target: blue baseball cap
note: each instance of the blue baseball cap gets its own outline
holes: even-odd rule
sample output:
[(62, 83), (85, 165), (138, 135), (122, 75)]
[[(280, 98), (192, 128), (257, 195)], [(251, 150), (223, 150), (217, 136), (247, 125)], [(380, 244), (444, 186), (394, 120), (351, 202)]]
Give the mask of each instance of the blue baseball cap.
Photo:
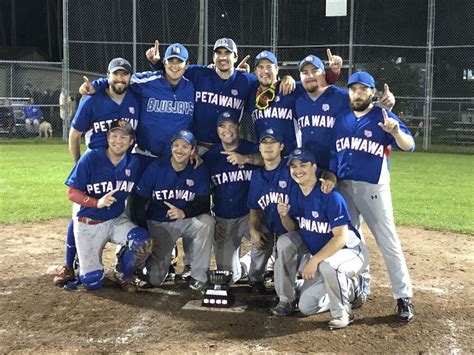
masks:
[(164, 58), (166, 60), (168, 60), (172, 58), (176, 58), (184, 62), (188, 60), (189, 56), (188, 51), (185, 46), (179, 43), (174, 43), (169, 46), (166, 50)]
[(130, 64), (126, 59), (122, 58), (115, 58), (110, 61), (110, 62), (108, 66), (108, 71), (109, 73), (113, 73), (118, 70), (123, 70), (127, 72), (127, 73), (131, 73), (134, 71), (133, 70)]
[(236, 56), (237, 54), (237, 46), (235, 42), (232, 39), (228, 38), (220, 38), (222, 39), (218, 39), (215, 43), (213, 49), (214, 53), (218, 48), (224, 48), (231, 52), (235, 53)]
[(267, 128), (262, 134), (260, 137), (259, 142), (259, 143), (263, 142), (261, 141), (266, 138), (270, 138), (276, 141), (276, 142), (283, 143), (283, 137), (279, 131), (273, 128)]
[(361, 84), (370, 88), (375, 88), (375, 81), (373, 77), (368, 73), (364, 71), (359, 71), (354, 73), (349, 77), (347, 85), (348, 87), (352, 84), (357, 83)]
[(311, 162), (313, 165), (315, 162), (315, 157), (313, 153), (303, 148), (297, 148), (292, 151), (288, 157), (288, 160), (287, 165), (290, 165), (292, 160), (299, 160), (304, 163), (307, 162)]
[(257, 66), (260, 60), (264, 59), (268, 60), (273, 64), (277, 64), (277, 59), (275, 55), (272, 52), (264, 50), (257, 55), (255, 59), (254, 66)]
[(228, 121), (236, 124), (239, 125), (240, 118), (240, 114), (238, 114), (234, 112), (228, 111), (224, 111), (218, 115), (217, 122), (217, 126), (220, 126), (224, 121)]
[(324, 71), (325, 69), (325, 67), (323, 63), (319, 57), (313, 55), (309, 55), (300, 61), (299, 66), (299, 71), (301, 71), (303, 67), (307, 64), (311, 64), (315, 66), (315, 67)]
[(181, 139), (185, 141), (194, 147), (196, 146), (197, 142), (192, 132), (188, 130), (181, 130), (174, 135), (171, 141), (172, 142), (177, 139)]

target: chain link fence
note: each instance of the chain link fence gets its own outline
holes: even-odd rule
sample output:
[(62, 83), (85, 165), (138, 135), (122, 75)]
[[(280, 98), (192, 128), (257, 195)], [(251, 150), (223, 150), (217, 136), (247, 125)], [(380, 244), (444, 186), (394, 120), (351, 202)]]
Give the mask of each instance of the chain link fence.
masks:
[[(48, 69), (43, 72), (46, 79), (28, 80), (22, 70), (34, 72), (33, 64), (16, 64), (0, 63), (0, 77), (19, 87), (9, 91), (7, 82), (0, 96), (29, 98), (34, 95), (23, 95), (25, 85), (30, 82), (37, 91), (48, 90), (52, 97), (38, 99), (41, 109), (49, 109), (54, 128), (62, 122), (58, 113), (58, 94), (62, 83), (66, 97), (76, 97), (83, 75), (88, 75), (91, 80), (104, 75), (110, 59), (120, 56), (129, 59), (137, 72), (150, 69), (144, 53), (156, 38), (160, 40), (162, 52), (170, 43), (181, 42), (189, 49), (191, 63), (206, 64), (212, 62), (212, 48), (216, 38), (232, 37), (238, 45), (240, 58), (248, 54), (253, 58), (263, 49), (273, 50), (277, 55), (280, 67), (280, 75), (289, 74), (298, 79), (297, 62), (311, 52), (325, 60), (327, 47), (344, 59), (344, 66), (337, 85), (344, 86), (349, 74), (361, 68), (372, 73), (376, 80), (378, 89), (382, 91), (386, 82), (398, 100), (393, 111), (404, 119), (416, 138), (418, 149), (448, 151), (473, 151), (474, 142), (474, 36), (472, 16), (474, 4), (471, 0), (458, 0), (455, 7), (449, 2), (432, 0), (411, 2), (399, 0), (388, 2), (380, 0), (366, 1), (347, 0), (347, 17), (326, 17), (326, 1), (302, 0), (236, 0), (232, 1), (212, 0), (63, 0), (64, 14), (64, 52), (63, 77), (56, 76), (57, 70)], [(59, 63), (53, 63), (48, 66), (59, 70)], [(55, 135), (61, 131), (54, 129)]]

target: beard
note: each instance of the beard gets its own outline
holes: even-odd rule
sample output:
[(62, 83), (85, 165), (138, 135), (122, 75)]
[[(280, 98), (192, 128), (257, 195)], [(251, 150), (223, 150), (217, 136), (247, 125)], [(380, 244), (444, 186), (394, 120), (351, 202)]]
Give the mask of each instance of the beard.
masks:
[(120, 95), (122, 94), (127, 90), (128, 86), (129, 85), (124, 85), (124, 87), (123, 88), (119, 88), (115, 85), (117, 84), (111, 84), (111, 88), (114, 93), (118, 95)]
[(355, 111), (359, 112), (364, 111), (368, 108), (371, 103), (371, 101), (369, 98), (368, 100), (362, 101), (355, 101), (353, 102), (351, 101), (350, 105), (353, 111)]

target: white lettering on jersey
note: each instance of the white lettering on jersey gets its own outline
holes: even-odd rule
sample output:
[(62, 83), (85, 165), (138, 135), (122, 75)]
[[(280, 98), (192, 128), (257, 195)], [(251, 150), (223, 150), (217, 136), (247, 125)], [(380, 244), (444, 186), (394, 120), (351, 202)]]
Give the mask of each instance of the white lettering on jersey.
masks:
[(252, 170), (240, 170), (236, 171), (224, 172), (220, 174), (216, 174), (211, 176), (212, 181), (216, 186), (230, 182), (249, 181), (250, 181), (252, 174)]
[(273, 118), (287, 120), (293, 120), (293, 112), (291, 109), (283, 107), (270, 107), (268, 108), (263, 110), (259, 110), (257, 109), (252, 112), (252, 117), (254, 121), (254, 122), (260, 119), (269, 118)]
[(153, 191), (153, 197), (157, 200), (164, 200), (175, 199), (188, 201), (193, 201), (195, 197), (195, 193), (192, 192), (188, 190), (181, 190), (178, 189), (174, 190), (167, 190)]
[(160, 100), (153, 98), (149, 98), (148, 101), (146, 110), (149, 112), (174, 113), (192, 115), (194, 110), (194, 106), (193, 102), (185, 101)]
[(276, 192), (269, 192), (261, 197), (257, 202), (262, 210), (264, 210), (270, 203), (276, 204), (280, 201), (283, 201), (283, 203), (288, 204), (289, 202), (289, 198), (287, 194)]
[[(109, 129), (112, 122), (118, 120), (116, 119), (107, 119), (109, 120), (105, 120), (97, 122), (93, 122), (93, 128), (94, 133), (103, 132), (108, 132)], [(129, 122), (133, 129), (136, 130), (138, 125), (138, 120), (130, 118), (123, 117), (119, 120), (124, 120)]]
[(115, 189), (119, 191), (131, 192), (134, 186), (134, 182), (130, 181), (125, 181), (117, 180), (115, 183), (115, 188), (111, 181), (95, 183), (86, 185), (87, 193), (89, 194), (93, 193), (97, 195), (105, 194)]
[(244, 104), (243, 100), (238, 98), (232, 97), (227, 96), (210, 92), (200, 91), (196, 91), (195, 96), (195, 101), (198, 102), (208, 103), (217, 106), (225, 107), (233, 109), (241, 110), (243, 108)]
[(335, 122), (335, 118), (331, 116), (321, 115), (306, 115), (299, 118), (298, 119), (298, 123), (300, 127), (301, 128), (310, 127), (308, 126), (317, 127), (333, 128)]
[(321, 222), (308, 219), (307, 219), (303, 217), (296, 217), (297, 220), (300, 228), (306, 230), (310, 232), (314, 232), (324, 234), (328, 233), (331, 231), (330, 226), (328, 222)]
[(364, 138), (354, 137), (344, 137), (336, 140), (336, 148), (337, 152), (339, 152), (346, 149), (350, 149), (358, 151), (362, 151), (376, 156), (383, 157), (384, 151), (384, 147), (382, 144)]

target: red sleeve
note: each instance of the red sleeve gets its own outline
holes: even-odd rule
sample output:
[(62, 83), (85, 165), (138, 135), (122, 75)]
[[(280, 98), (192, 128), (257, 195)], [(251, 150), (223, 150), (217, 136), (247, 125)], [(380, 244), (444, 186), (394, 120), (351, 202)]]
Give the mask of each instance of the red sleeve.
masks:
[(326, 72), (326, 80), (328, 84), (336, 84), (338, 77), (339, 79), (340, 71), (337, 73), (333, 71), (330, 69), (329, 68)]
[(82, 206), (87, 207), (96, 208), (98, 200), (95, 198), (89, 196), (84, 192), (80, 190), (75, 188), (69, 187), (68, 192), (67, 190), (68, 199), (73, 202), (77, 203)]

